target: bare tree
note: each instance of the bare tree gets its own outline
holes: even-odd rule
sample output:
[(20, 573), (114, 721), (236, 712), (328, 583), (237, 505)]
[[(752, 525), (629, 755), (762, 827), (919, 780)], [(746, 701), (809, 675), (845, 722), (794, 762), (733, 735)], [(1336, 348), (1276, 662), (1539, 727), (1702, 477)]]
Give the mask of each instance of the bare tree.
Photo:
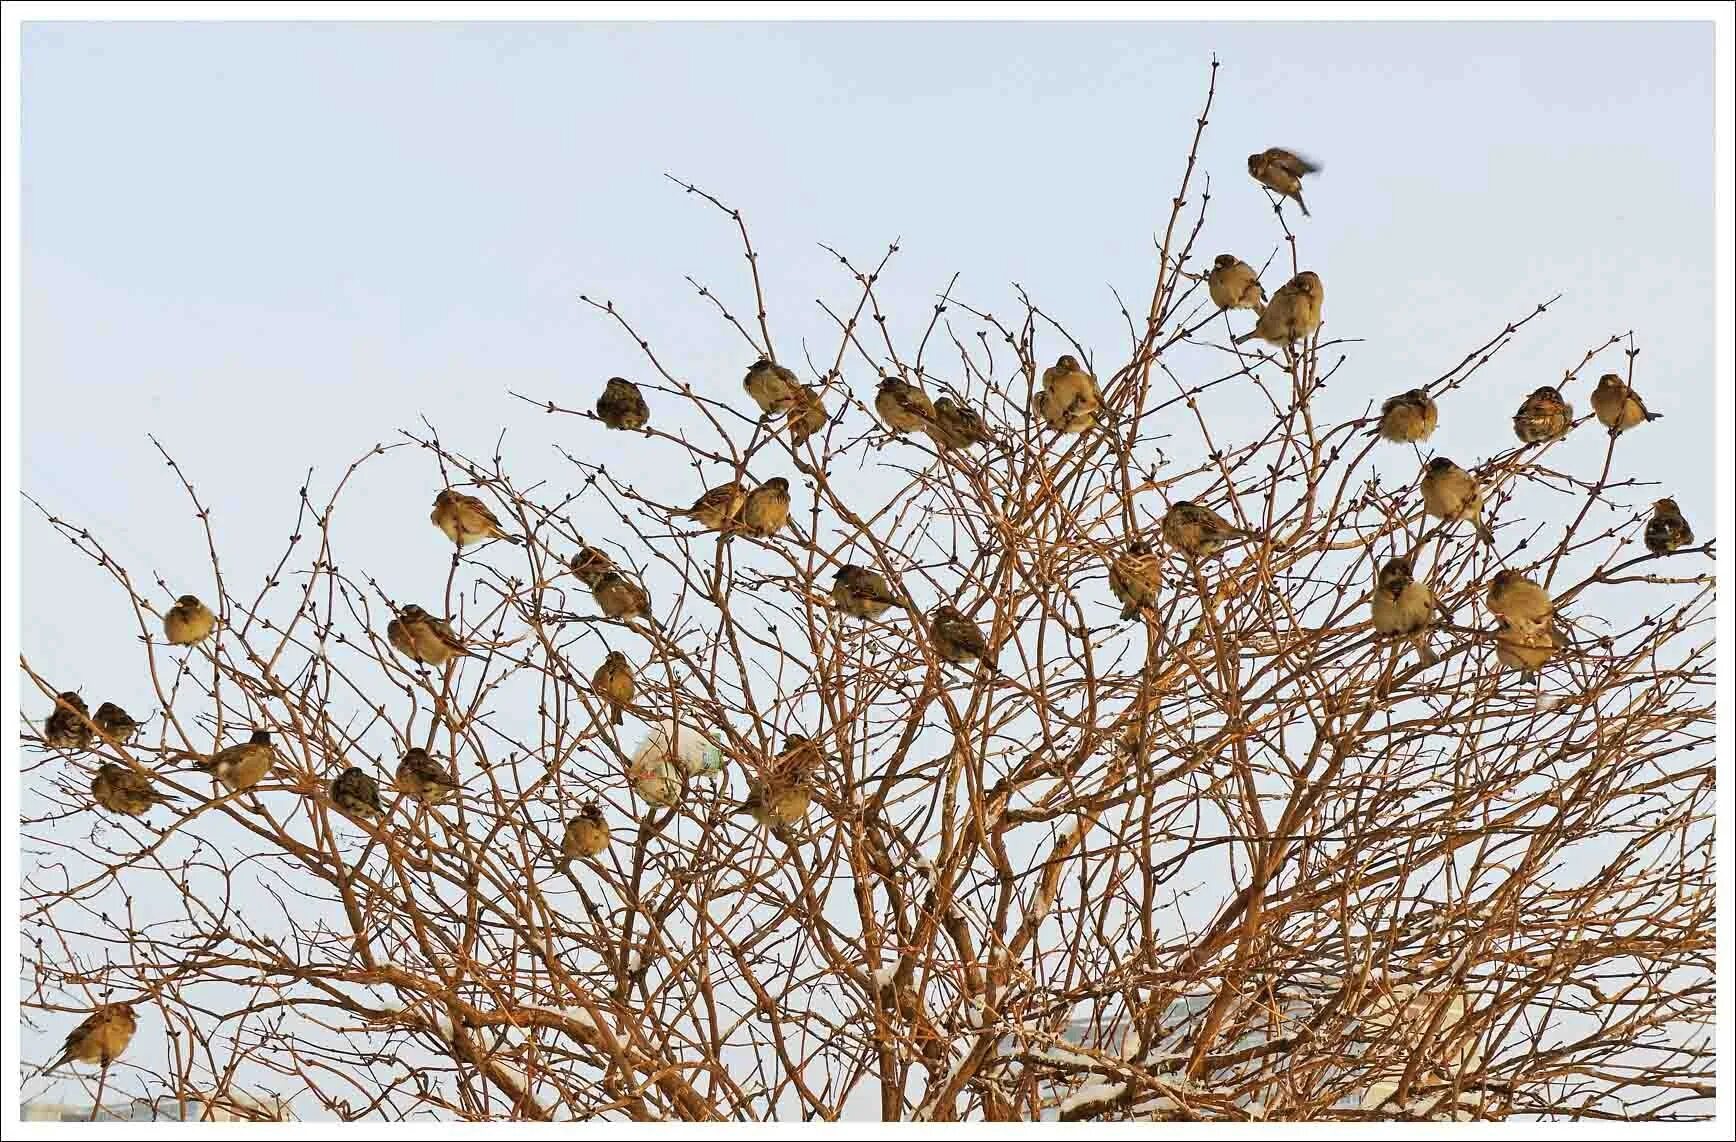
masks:
[[(866, 263), (832, 251), (847, 280), (825, 351), (777, 337), (743, 214), (683, 183), (738, 228), (753, 294), (746, 308), (689, 279), (743, 344), (807, 390), (766, 413), (736, 387), (693, 381), (639, 320), (604, 299), (584, 303), (642, 349), (649, 425), (615, 435), (571, 399), (516, 393), (564, 426), (568, 479), (523, 483), (501, 457), (467, 457), (425, 423), (355, 461), (323, 500), (303, 487), (293, 536), (259, 591), (238, 588), (189, 466), (166, 455), (208, 537), (216, 634), (189, 648), (164, 642), (162, 616), (187, 585), (141, 582), (76, 521), (43, 513), (129, 597), (158, 717), (142, 733), (50, 748), (41, 718), (68, 683), (33, 671), (25, 851), (26, 1020), (55, 1041), (101, 1002), (136, 1002), (140, 1029), (118, 1063), (69, 1069), (103, 1096), (246, 1107), (277, 1093), (301, 1116), (492, 1118), (1693, 1118), (1711, 1114), (1713, 967), (1711, 544), (1655, 555), (1637, 546), (1653, 496), (1612, 434), (1595, 471), (1559, 467), (1560, 441), (1515, 442), (1507, 418), (1525, 394), (1495, 389), (1484, 367), (1547, 312), (1546, 301), (1417, 382), (1447, 417), (1487, 423), (1488, 454), (1458, 459), (1480, 484), (1496, 543), (1424, 513), (1416, 478), (1382, 481), (1395, 456), (1420, 478), (1425, 451), (1371, 436), (1382, 392), (1336, 423), (1316, 414), (1350, 344), (1323, 331), (1287, 347), (1235, 344), (1244, 315), (1214, 307), (1200, 271), (1211, 181), (1195, 162), (1216, 91), (1214, 75), (1155, 253), (1149, 298), (1123, 305), (1125, 345), (1083, 345), (1031, 295), (996, 313), (942, 292), (914, 344), (896, 337), (875, 293), (898, 248)], [(369, 514), (368, 472), (395, 456), (425, 466), (429, 488), (476, 493), (513, 537), (455, 553), (443, 599), (400, 598), (388, 568), (349, 565), (331, 538), (338, 512)], [(692, 466), (694, 490), (789, 477), (795, 510), (782, 532), (713, 531), (634, 490), (641, 463)], [(1502, 567), (1546, 587), (1560, 621), (1535, 680), (1515, 669), (1483, 593)], [(1368, 609), (1378, 567), (1404, 555), (1442, 604), (1422, 642), (1373, 633)], [(968, 448), (937, 430), (890, 434), (873, 404), (886, 377), (981, 414), (988, 441)], [(737, 811), (748, 788), (777, 782), (793, 734), (819, 747), (806, 816), (765, 827)], [(1067, 353), (1098, 379), (1103, 407), (1082, 433), (1059, 433), (1039, 414), (1045, 368)], [(261, 784), (234, 793), (188, 766), (262, 727), (273, 734), (279, 765)], [(1196, 559), (1163, 542), (1159, 520), (1181, 500), (1210, 507), (1251, 538)], [(393, 651), (386, 628), (412, 602), (448, 621), (468, 653), (435, 667)], [(573, 560), (590, 548), (650, 594), (650, 617), (607, 618)], [(176, 801), (133, 819), (92, 805), (91, 780), (103, 763), (143, 776)], [(1162, 586), (1124, 622), (1106, 573), (1132, 540), (1151, 544)], [(1636, 381), (1633, 336), (1612, 336), (1561, 368), (1570, 401), (1602, 370)], [(848, 563), (878, 572), (897, 601), (871, 620), (834, 605), (834, 573)], [(418, 746), (462, 788), (442, 805), (390, 790), (393, 768)], [(949, 662), (930, 620), (939, 603), (975, 620), (994, 666)], [(620, 726), (591, 679), (609, 651), (624, 652), (637, 684)], [(381, 783), (383, 816), (340, 812), (329, 786), (352, 765)], [(614, 840), (594, 858), (562, 851), (565, 823), (596, 800)], [(1275, 251), (1260, 271), (1269, 290), (1306, 266), (1275, 195)], [(1269, 428), (1244, 440), (1212, 423), (1224, 399), (1269, 409)]]

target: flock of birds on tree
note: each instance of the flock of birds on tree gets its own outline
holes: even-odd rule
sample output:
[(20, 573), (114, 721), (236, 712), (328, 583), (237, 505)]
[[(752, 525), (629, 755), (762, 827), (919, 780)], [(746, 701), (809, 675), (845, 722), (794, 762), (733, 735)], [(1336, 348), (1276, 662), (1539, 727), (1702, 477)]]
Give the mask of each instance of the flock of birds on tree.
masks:
[[(1286, 349), (1307, 339), (1322, 325), (1323, 286), (1317, 274), (1302, 270), (1268, 297), (1254, 268), (1231, 254), (1221, 254), (1205, 278), (1211, 300), (1221, 311), (1252, 310), (1256, 325), (1235, 342), (1257, 338)], [(1530, 678), (1569, 644), (1548, 590), (1515, 570), (1495, 574), (1483, 599), (1496, 620), (1496, 658)], [(893, 436), (922, 433), (941, 451), (973, 449), (996, 441), (984, 418), (960, 399), (930, 397), (917, 385), (891, 375), (880, 380), (874, 401), (876, 413)], [(772, 541), (790, 522), (789, 481), (776, 476), (750, 489), (737, 480), (707, 490), (682, 513), (703, 531)], [(1407, 556), (1393, 556), (1380, 567), (1370, 599), (1373, 631), (1412, 643), (1424, 668), (1439, 661), (1426, 642), (1438, 615), (1451, 619)], [(809, 737), (791, 733), (737, 808), (766, 828), (781, 829), (806, 817), (824, 754)], [(820, 392), (774, 360), (762, 357), (748, 369), (742, 385), (767, 422), (780, 422), (797, 449), (832, 420)], [(1043, 372), (1031, 411), (1046, 427), (1063, 434), (1083, 433), (1110, 418), (1096, 379), (1073, 355), (1063, 355)], [(92, 716), (78, 692), (65, 692), (44, 722), (42, 741), (52, 748), (85, 751), (97, 740), (126, 743), (141, 726), (114, 702), (104, 702)], [(1444, 456), (1435, 456), (1424, 466), (1419, 489), (1425, 516), (1472, 526), (1482, 541), (1493, 545), (1494, 535), (1482, 518), (1484, 491), (1477, 478)], [(1235, 526), (1212, 509), (1183, 499), (1170, 505), (1158, 527), (1162, 541), (1192, 563), (1262, 535)], [(609, 620), (657, 624), (646, 588), (588, 544), (568, 564)], [(389, 646), (412, 662), (440, 669), (471, 653), (449, 623), (412, 604), (401, 607), (386, 629)], [(1108, 585), (1128, 621), (1154, 605), (1162, 582), (1162, 563), (1150, 540), (1136, 535), (1108, 561)], [(74, 1061), (108, 1066), (131, 1040), (137, 1017), (128, 1003), (104, 1004), (67, 1036), (63, 1054), (49, 1069)], [(925, 616), (929, 644), (943, 661), (996, 672), (997, 655), (980, 624), (944, 602)], [(448, 487), (437, 494), (430, 519), (459, 550), (491, 539), (520, 544), (483, 500)], [(832, 576), (831, 601), (847, 616), (872, 621), (897, 608), (916, 615), (916, 607), (871, 567), (846, 563)], [(234, 795), (251, 788), (273, 771), (277, 760), (269, 730), (256, 729), (248, 740), (205, 757), (182, 755)], [(144, 767), (105, 762), (92, 778), (92, 798), (109, 812), (135, 817), (176, 799), (156, 789)], [(1426, 390), (1418, 387), (1385, 400), (1373, 433), (1389, 442), (1416, 445), (1428, 440), (1438, 425), (1439, 408)], [(1563, 439), (1575, 425), (1574, 410), (1554, 386), (1542, 386), (1525, 398), (1512, 418), (1515, 436), (1526, 445)], [(419, 747), (407, 750), (393, 775), (397, 791), (428, 806), (451, 799), (462, 787), (451, 771)], [(1594, 415), (1613, 437), (1656, 418), (1622, 376), (1603, 374), (1590, 399)], [(1250, 176), (1303, 210), (1302, 179), (1320, 167), (1285, 149), (1271, 148), (1247, 158)], [(612, 430), (638, 431), (649, 425), (651, 409), (637, 384), (618, 376), (607, 381), (594, 416)], [(375, 777), (349, 766), (328, 785), (329, 802), (353, 818), (376, 822), (387, 814)], [(592, 675), (591, 686), (618, 726), (637, 696), (634, 668), (624, 652), (611, 651)], [(184, 595), (164, 614), (164, 636), (174, 646), (199, 645), (217, 630), (217, 617), (197, 596)], [(567, 823), (561, 845), (562, 860), (593, 858), (609, 847), (610, 832), (600, 806), (592, 800)], [(1643, 534), (1647, 550), (1662, 556), (1693, 542), (1693, 533), (1673, 499), (1658, 499)], [(639, 786), (652, 801), (669, 801)]]

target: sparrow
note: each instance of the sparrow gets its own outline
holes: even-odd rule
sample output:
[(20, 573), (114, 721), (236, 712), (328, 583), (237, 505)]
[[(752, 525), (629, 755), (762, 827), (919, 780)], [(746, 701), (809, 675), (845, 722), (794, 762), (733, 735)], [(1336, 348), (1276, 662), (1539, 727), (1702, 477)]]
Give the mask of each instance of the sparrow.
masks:
[(1161, 522), (1161, 533), (1166, 543), (1191, 557), (1208, 557), (1215, 554), (1235, 539), (1257, 539), (1257, 533), (1238, 528), (1210, 509), (1184, 500), (1175, 502), (1167, 511)]
[(760, 485), (747, 495), (741, 513), (741, 532), (751, 536), (767, 539), (788, 525), (791, 502), (788, 479), (775, 477)]
[(215, 626), (215, 616), (195, 595), (182, 595), (164, 615), (164, 630), (166, 639), (173, 645), (193, 645), (210, 636)]
[(1545, 588), (1514, 570), (1504, 569), (1493, 576), (1484, 600), (1490, 612), (1498, 616), (1519, 622), (1540, 623), (1550, 620), (1554, 613), (1553, 601)]
[(1217, 255), (1206, 280), (1211, 301), (1221, 310), (1251, 309), (1257, 313), (1265, 307), (1266, 295), (1255, 270), (1232, 254)]
[(132, 1006), (123, 1002), (100, 1006), (66, 1036), (61, 1056), (45, 1070), (54, 1070), (70, 1062), (94, 1063), (106, 1070), (128, 1046), (137, 1026), (137, 1016)]
[(149, 809), (158, 804), (173, 804), (177, 799), (158, 791), (146, 776), (132, 769), (115, 763), (104, 763), (93, 777), (91, 788), (93, 799), (103, 808), (114, 813), (141, 818)]
[(423, 748), (415, 747), (406, 751), (395, 772), (394, 784), (398, 791), (428, 804), (436, 804), (449, 799), (459, 790), (459, 784), (449, 776), (447, 770), (438, 763)]
[(895, 435), (916, 431), (929, 432), (935, 423), (935, 409), (928, 396), (919, 388), (896, 377), (885, 377), (880, 382), (875, 400), (875, 409), (882, 420)]
[(680, 514), (697, 521), (705, 531), (723, 531), (734, 527), (745, 501), (746, 491), (739, 482), (731, 482), (708, 490), (686, 511)]
[(994, 673), (998, 673), (996, 657), (991, 651), (983, 631), (975, 622), (951, 605), (939, 605), (929, 615), (929, 632), (936, 653), (945, 660), (957, 664), (961, 664), (977, 661)]
[(387, 630), (388, 641), (395, 650), (416, 662), (441, 667), (455, 657), (463, 657), (469, 654), (461, 640), (455, 635), (446, 621), (434, 618), (417, 605), (411, 604), (404, 607), (397, 618), (389, 622)]
[(566, 823), (561, 848), (563, 859), (586, 859), (594, 857), (606, 850), (610, 842), (610, 830), (600, 807), (594, 802), (587, 802), (578, 809), (577, 814)]
[(823, 429), (828, 421), (828, 415), (822, 398), (818, 391), (804, 384), (799, 390), (787, 415), (786, 424), (790, 433), (790, 443), (792, 447), (799, 447), (813, 435)]
[(749, 778), (747, 796), (734, 812), (749, 815), (762, 827), (771, 828), (793, 824), (805, 816), (813, 799), (812, 779), (822, 760), (819, 748), (803, 735), (787, 735), (781, 753), (769, 763), (762, 776)]
[(826, 759), (819, 745), (805, 734), (786, 734), (782, 749), (773, 763), (783, 771), (791, 771), (803, 774), (813, 774), (821, 769)]
[(1108, 576), (1109, 586), (1115, 598), (1124, 605), (1120, 618), (1125, 621), (1133, 618), (1141, 608), (1154, 604), (1157, 590), (1161, 585), (1161, 563), (1144, 540), (1134, 540), (1110, 562)]
[(387, 811), (381, 802), (377, 781), (359, 768), (353, 766), (346, 769), (332, 781), (329, 787), (329, 798), (339, 810), (353, 817), (370, 820), (378, 819)]
[(795, 373), (762, 357), (750, 367), (744, 377), (743, 388), (758, 406), (764, 415), (783, 412), (790, 408), (802, 387)]
[(604, 391), (595, 404), (595, 415), (610, 429), (631, 431), (643, 429), (649, 422), (649, 408), (639, 388), (631, 381), (618, 377), (612, 377), (607, 380)]
[(1611, 373), (1602, 375), (1590, 399), (1596, 418), (1609, 429), (1613, 436), (1642, 423), (1660, 419), (1662, 414), (1649, 412), (1641, 399), (1618, 374)]
[(1662, 498), (1653, 504), (1654, 511), (1645, 528), (1644, 541), (1648, 550), (1655, 555), (1668, 554), (1694, 542), (1694, 536), (1690, 526), (1673, 498)]
[(1373, 629), (1380, 635), (1408, 636), (1416, 648), (1421, 665), (1427, 667), (1435, 664), (1439, 658), (1427, 647), (1426, 634), (1432, 624), (1436, 601), (1430, 588), (1425, 584), (1414, 579), (1412, 562), (1405, 558), (1391, 558), (1380, 568), (1371, 601)]
[(1248, 156), (1248, 172), (1256, 181), (1283, 196), (1294, 199), (1305, 216), (1310, 216), (1302, 197), (1302, 177), (1322, 169), (1319, 165), (1281, 148), (1270, 148)]
[(1076, 358), (1068, 353), (1058, 357), (1056, 364), (1045, 370), (1041, 378), (1043, 387), (1036, 400), (1036, 410), (1040, 418), (1053, 429), (1066, 433), (1079, 433), (1095, 424), (1102, 404), (1101, 393), (1094, 375), (1084, 370)]
[(1522, 403), (1513, 418), (1514, 433), (1520, 441), (1528, 444), (1564, 438), (1571, 428), (1574, 416), (1572, 407), (1554, 386), (1543, 386), (1534, 390)]
[(836, 606), (847, 614), (859, 618), (876, 619), (894, 605), (908, 610), (908, 604), (898, 597), (879, 573), (859, 565), (845, 565), (834, 574), (833, 599)]
[(68, 691), (57, 696), (55, 709), (44, 720), (42, 734), (43, 742), (50, 747), (60, 749), (87, 749), (93, 741), (94, 732), (88, 720), (90, 711), (79, 693)]
[(980, 415), (963, 403), (955, 402), (951, 397), (943, 396), (934, 402), (935, 423), (929, 435), (943, 448), (967, 449), (991, 442), (992, 436)]
[(614, 569), (612, 561), (603, 551), (585, 544), (569, 562), (570, 570), (589, 588), (594, 588), (604, 575)]
[(213, 776), (231, 792), (245, 790), (257, 784), (271, 771), (277, 761), (269, 730), (255, 729), (248, 742), (228, 747), (205, 758), (196, 758), (191, 767)]
[(624, 720), (623, 708), (632, 703), (636, 693), (635, 681), (631, 667), (624, 653), (615, 650), (609, 654), (594, 674), (592, 681), (593, 689), (609, 703), (612, 712), (611, 723), (620, 726)]
[(1553, 659), (1560, 644), (1549, 623), (1543, 622), (1537, 623), (1500, 618), (1496, 633), (1496, 656), (1499, 663), (1507, 668), (1521, 671), (1523, 681), (1532, 681), (1536, 672)]
[(125, 710), (112, 702), (104, 702), (99, 706), (93, 719), (101, 733), (107, 738), (123, 744), (131, 738), (141, 726)]
[(506, 533), (493, 511), (480, 499), (448, 488), (437, 494), (430, 517), (431, 522), (459, 548), (488, 539), (501, 539), (516, 545), (522, 543), (522, 538)]
[(1415, 444), (1427, 440), (1434, 432), (1438, 423), (1438, 410), (1435, 402), (1424, 389), (1416, 388), (1388, 399), (1382, 404), (1380, 421), (1372, 434), (1390, 442)]
[(1476, 479), (1448, 458), (1438, 456), (1428, 461), (1421, 482), (1421, 491), (1426, 515), (1438, 517), (1450, 522), (1469, 520), (1484, 543), (1493, 544), (1495, 540), (1493, 532), (1480, 518), (1484, 499)]
[(603, 574), (592, 587), (593, 598), (605, 616), (618, 620), (642, 618), (654, 625), (658, 625), (650, 615), (650, 603), (648, 592), (639, 584), (631, 580), (619, 571), (611, 570)]
[(1286, 345), (1306, 338), (1318, 330), (1322, 320), (1323, 284), (1318, 275), (1311, 271), (1302, 271), (1279, 288), (1260, 315), (1254, 329), (1234, 340), (1237, 345), (1256, 337), (1273, 344)]

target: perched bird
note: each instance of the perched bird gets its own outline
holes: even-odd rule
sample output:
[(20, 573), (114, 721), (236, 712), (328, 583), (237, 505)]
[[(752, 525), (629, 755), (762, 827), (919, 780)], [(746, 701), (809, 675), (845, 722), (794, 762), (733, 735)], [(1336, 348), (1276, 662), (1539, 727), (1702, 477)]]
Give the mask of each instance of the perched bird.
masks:
[(1321, 166), (1282, 148), (1270, 148), (1248, 156), (1248, 173), (1261, 184), (1283, 196), (1294, 199), (1305, 216), (1310, 216), (1302, 197), (1302, 177), (1321, 170)]
[(1661, 418), (1661, 414), (1649, 412), (1641, 399), (1618, 374), (1611, 373), (1602, 375), (1590, 399), (1598, 420), (1609, 429), (1613, 436), (1642, 423)]
[(885, 377), (880, 382), (875, 400), (875, 409), (882, 420), (895, 435), (915, 431), (930, 431), (935, 422), (935, 409), (929, 397), (919, 388), (897, 377)]
[(820, 770), (826, 760), (820, 745), (804, 734), (786, 734), (782, 749), (774, 762), (783, 770), (810, 775)]
[(790, 408), (802, 386), (794, 372), (762, 357), (749, 368), (744, 378), (743, 388), (765, 414), (781, 413)]
[(828, 415), (822, 398), (818, 391), (804, 384), (799, 389), (787, 415), (786, 424), (790, 433), (791, 447), (800, 447), (813, 435), (823, 429), (828, 421)]
[(1110, 562), (1108, 576), (1109, 586), (1115, 598), (1123, 604), (1122, 621), (1132, 619), (1141, 608), (1152, 605), (1162, 581), (1160, 561), (1144, 540), (1134, 540)]
[(105, 701), (99, 706), (93, 719), (101, 733), (107, 738), (124, 744), (136, 733), (140, 726), (126, 711), (114, 703)]
[(592, 683), (593, 689), (610, 704), (612, 714), (611, 723), (620, 726), (624, 720), (624, 708), (632, 703), (637, 693), (632, 669), (624, 653), (613, 650), (593, 675)]
[(331, 782), (328, 790), (330, 799), (337, 808), (353, 817), (372, 820), (383, 816), (386, 811), (380, 799), (378, 783), (375, 779), (359, 768), (353, 766), (346, 769)]
[(834, 574), (833, 599), (836, 606), (847, 614), (864, 619), (876, 619), (892, 606), (908, 609), (908, 604), (896, 595), (882, 576), (873, 570), (857, 565), (845, 565)]
[(1102, 405), (1101, 391), (1094, 375), (1085, 370), (1074, 356), (1064, 353), (1042, 375), (1042, 390), (1037, 395), (1036, 410), (1041, 419), (1052, 428), (1065, 433), (1079, 433), (1095, 424)]
[(1515, 621), (1535, 623), (1548, 621), (1554, 614), (1553, 601), (1545, 588), (1515, 570), (1505, 569), (1493, 576), (1485, 598), (1486, 607), (1494, 614)]
[(449, 799), (459, 790), (459, 784), (451, 778), (446, 769), (438, 763), (422, 748), (414, 747), (406, 751), (395, 772), (394, 783), (398, 790), (427, 804), (436, 804)]
[(86, 703), (78, 693), (70, 691), (58, 694), (55, 709), (44, 719), (42, 734), (43, 742), (52, 748), (69, 749), (87, 749), (92, 743), (94, 732), (88, 720), (89, 712)]
[(656, 625), (650, 614), (650, 600), (645, 588), (618, 571), (610, 570), (602, 575), (592, 586), (592, 596), (605, 616), (619, 620), (642, 618)]
[(1405, 558), (1391, 558), (1380, 568), (1371, 601), (1373, 628), (1378, 634), (1409, 637), (1418, 652), (1419, 661), (1423, 667), (1433, 666), (1439, 659), (1427, 646), (1426, 634), (1432, 624), (1437, 603), (1428, 585), (1414, 579), (1412, 562)]
[(1438, 425), (1438, 408), (1425, 389), (1417, 388), (1387, 399), (1382, 405), (1380, 421), (1372, 433), (1389, 442), (1415, 444), (1427, 440)]
[(631, 381), (618, 377), (612, 377), (607, 380), (604, 391), (595, 404), (595, 415), (610, 429), (631, 431), (643, 429), (649, 422), (649, 408), (639, 388)]
[(1496, 656), (1499, 663), (1507, 668), (1521, 671), (1523, 680), (1529, 682), (1534, 678), (1536, 672), (1553, 659), (1560, 645), (1551, 623), (1519, 621), (1500, 618), (1496, 633)]
[(1495, 541), (1493, 532), (1481, 519), (1483, 496), (1476, 479), (1448, 458), (1438, 456), (1428, 461), (1421, 482), (1421, 490), (1425, 513), (1450, 522), (1471, 521), (1480, 539), (1492, 545)]
[(46, 1070), (54, 1070), (70, 1062), (95, 1063), (105, 1070), (124, 1052), (137, 1028), (137, 1017), (132, 1005), (124, 1003), (114, 1003), (100, 1006), (68, 1034), (64, 1042), (62, 1054)]
[(404, 607), (397, 618), (388, 623), (387, 634), (390, 646), (414, 661), (438, 667), (443, 666), (453, 658), (469, 655), (463, 643), (453, 632), (446, 621), (434, 618), (417, 605), (411, 604)]
[(1323, 282), (1313, 271), (1302, 271), (1281, 286), (1261, 313), (1254, 329), (1234, 340), (1239, 344), (1256, 337), (1273, 344), (1286, 345), (1305, 339), (1317, 331), (1322, 321), (1323, 307)]
[(1554, 386), (1543, 386), (1534, 390), (1522, 403), (1513, 418), (1514, 433), (1520, 441), (1528, 444), (1565, 438), (1571, 428), (1574, 416), (1572, 407)]
[(781, 753), (772, 760), (759, 777), (749, 777), (747, 797), (734, 811), (750, 815), (761, 827), (772, 828), (793, 824), (805, 816), (811, 804), (813, 792), (813, 776), (823, 760), (818, 746), (803, 735), (787, 735)]
[(1265, 307), (1266, 294), (1255, 270), (1232, 254), (1217, 255), (1207, 278), (1208, 291), (1213, 304), (1224, 310), (1249, 309), (1257, 313)]
[(248, 742), (228, 747), (206, 758), (196, 758), (192, 767), (213, 776), (231, 792), (245, 790), (259, 783), (275, 766), (277, 759), (269, 730), (255, 729)]
[(210, 636), (215, 626), (215, 616), (195, 595), (182, 595), (164, 615), (164, 630), (166, 639), (173, 645), (193, 645)]
[(942, 447), (965, 449), (988, 443), (993, 438), (981, 416), (968, 406), (945, 395), (934, 402), (935, 423), (929, 435)]
[(614, 568), (612, 560), (599, 549), (586, 545), (569, 561), (569, 567), (586, 586), (592, 588), (609, 572)]
[(575, 816), (566, 823), (561, 847), (563, 859), (586, 859), (594, 857), (606, 850), (610, 842), (610, 830), (601, 808), (594, 802), (588, 802), (580, 806)]
[(981, 628), (975, 622), (951, 605), (940, 605), (929, 614), (929, 631), (936, 653), (945, 660), (958, 664), (979, 662), (993, 673), (998, 673), (996, 659)]
[(506, 533), (492, 510), (480, 499), (448, 488), (438, 493), (429, 519), (459, 548), (487, 539), (500, 539), (516, 545), (522, 543), (522, 538)]
[(1210, 557), (1235, 540), (1257, 538), (1257, 533), (1238, 528), (1210, 509), (1182, 499), (1175, 503), (1167, 510), (1161, 522), (1161, 533), (1166, 543), (1191, 557)]
[(1669, 554), (1695, 541), (1692, 530), (1673, 498), (1663, 498), (1653, 504), (1653, 514), (1647, 524), (1644, 534), (1644, 541), (1648, 550), (1655, 555)]
[(686, 511), (680, 514), (697, 521), (706, 531), (723, 531), (734, 527), (745, 501), (746, 492), (740, 482), (732, 482), (708, 490)]
[(156, 804), (173, 804), (177, 799), (158, 791), (146, 776), (125, 766), (114, 763), (104, 763), (92, 779), (91, 792), (96, 803), (110, 812), (139, 818)]
[(769, 538), (788, 525), (791, 502), (788, 479), (781, 477), (775, 477), (760, 485), (747, 495), (741, 513), (741, 531), (753, 537)]

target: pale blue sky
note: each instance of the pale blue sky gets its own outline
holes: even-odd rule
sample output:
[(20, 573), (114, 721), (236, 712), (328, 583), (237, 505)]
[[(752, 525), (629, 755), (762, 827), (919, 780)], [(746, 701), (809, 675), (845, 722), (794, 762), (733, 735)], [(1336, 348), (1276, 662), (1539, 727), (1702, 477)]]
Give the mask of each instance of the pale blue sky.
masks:
[[(749, 315), (736, 236), (723, 219), (661, 177), (669, 170), (745, 210), (761, 255), (780, 357), (836, 343), (815, 298), (849, 299), (851, 285), (817, 241), (871, 262), (895, 236), (904, 248), (878, 292), (901, 334), (918, 333), (951, 273), (972, 305), (1009, 313), (1016, 280), (1115, 365), (1126, 338), (1107, 285), (1148, 297), (1154, 250), (1216, 52), (1224, 66), (1201, 160), (1214, 196), (1199, 255), (1231, 250), (1258, 263), (1274, 248), (1274, 219), (1243, 166), (1248, 151), (1286, 144), (1324, 161), (1299, 230), (1303, 264), (1324, 276), (1330, 334), (1364, 339), (1324, 395), (1329, 420), (1433, 377), (1553, 293), (1564, 299), (1497, 359), (1472, 408), (1446, 408), (1435, 446), (1464, 462), (1508, 446), (1511, 408), (1612, 332), (1636, 331), (1639, 391), (1667, 420), (1623, 440), (1621, 462), (1665, 483), (1706, 536), (1714, 530), (1712, 25), (1685, 24), (961, 25), (26, 25), (23, 37), (23, 487), (51, 508), (91, 527), (139, 579), (211, 596), (203, 538), (146, 432), (174, 451), (211, 506), (232, 590), (247, 596), (279, 558), (308, 466), (319, 499), (358, 454), (427, 416), (453, 447), (486, 458), (502, 429), (518, 476), (568, 474), (552, 443), (601, 459), (624, 438), (514, 402), (508, 388), (585, 408), (606, 376), (647, 374), (636, 348), (576, 296), (613, 297), (682, 376), (715, 395), (734, 395), (750, 353), (681, 278), (691, 272)], [(96, 697), (146, 695), (129, 609), (111, 582), (25, 511), (21, 650), (47, 677)], [(373, 463), (337, 526), (342, 558), (384, 575), (398, 599), (438, 598), (449, 549), (426, 521), (436, 482), (426, 457), (406, 449)], [(665, 503), (692, 498), (696, 477), (633, 453), (640, 487)], [(1562, 463), (1600, 458), (1608, 437), (1590, 430), (1559, 447)]]

